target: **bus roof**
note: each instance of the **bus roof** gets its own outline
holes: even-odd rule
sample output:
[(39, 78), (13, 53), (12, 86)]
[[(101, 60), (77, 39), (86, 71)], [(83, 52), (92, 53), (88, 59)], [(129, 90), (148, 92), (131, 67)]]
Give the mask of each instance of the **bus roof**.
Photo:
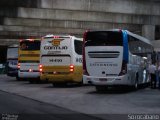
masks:
[(131, 32), (127, 30), (119, 29), (110, 29), (106, 30), (92, 30), (94, 31), (90, 30), (88, 32), (101, 31), (118, 31), (116, 32), (121, 31), (126, 31), (128, 35), (129, 35), (138, 39), (148, 44), (152, 45), (151, 41), (150, 40), (146, 38)]
[(140, 40), (148, 44), (152, 45), (151, 41), (148, 39), (139, 35), (133, 33), (127, 30), (124, 30), (128, 33), (127, 34)]
[(49, 34), (43, 37), (44, 38), (75, 38), (79, 40), (82, 40), (82, 38), (79, 38), (75, 36), (67, 35), (57, 35)]
[(8, 46), (8, 48), (18, 48), (18, 45), (17, 44), (13, 44), (13, 45)]
[(60, 37), (64, 37), (65, 38), (66, 37), (67, 38), (72, 36), (68, 35), (59, 35), (49, 34), (43, 37), (45, 38), (49, 38), (58, 37), (56, 38)]
[(37, 39), (20, 39), (20, 41), (40, 41), (42, 39), (39, 38), (35, 38)]

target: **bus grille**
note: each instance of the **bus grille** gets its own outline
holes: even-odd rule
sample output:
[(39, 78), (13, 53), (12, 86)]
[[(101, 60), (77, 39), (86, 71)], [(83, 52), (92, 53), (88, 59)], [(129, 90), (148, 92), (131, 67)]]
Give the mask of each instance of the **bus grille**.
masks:
[(88, 52), (89, 57), (92, 58), (118, 58), (118, 57), (120, 53), (121, 52), (115, 51), (98, 51), (96, 52)]
[[(20, 72), (29, 72), (29, 70), (20, 70)], [(38, 70), (32, 70), (32, 72), (41, 72)]]

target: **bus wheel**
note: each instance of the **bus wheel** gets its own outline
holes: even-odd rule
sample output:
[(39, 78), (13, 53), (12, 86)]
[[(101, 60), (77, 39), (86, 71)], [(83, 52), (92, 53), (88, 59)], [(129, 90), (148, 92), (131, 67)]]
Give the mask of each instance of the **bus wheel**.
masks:
[(31, 79), (29, 79), (29, 83), (31, 83), (31, 84), (35, 82)]
[(16, 80), (19, 81), (20, 81), (20, 79), (17, 75), (16, 77)]
[(80, 86), (83, 86), (83, 81), (76, 83)]
[(40, 79), (41, 78), (36, 78), (36, 81), (34, 81), (38, 84), (42, 83)]
[(53, 87), (65, 87), (67, 84), (68, 83), (52, 83)]
[(96, 91), (99, 92), (103, 92), (107, 90), (107, 86), (97, 86), (99, 85), (95, 86), (96, 87)]
[(136, 75), (136, 80), (134, 85), (134, 89), (137, 90), (138, 88), (138, 75)]
[(135, 90), (139, 89), (138, 88), (138, 84), (136, 80), (134, 87)]

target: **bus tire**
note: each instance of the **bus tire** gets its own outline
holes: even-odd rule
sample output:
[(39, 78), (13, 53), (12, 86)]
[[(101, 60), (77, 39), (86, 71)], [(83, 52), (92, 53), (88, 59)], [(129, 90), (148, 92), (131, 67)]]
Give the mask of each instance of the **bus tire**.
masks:
[(19, 76), (16, 76), (16, 80), (19, 81), (20, 81), (20, 80)]
[(83, 86), (83, 80), (79, 82), (78, 83), (79, 86)]
[(40, 77), (39, 77), (35, 79), (35, 83), (40, 84), (41, 82)]
[(67, 85), (67, 83), (52, 83), (53, 87), (66, 87)]
[(99, 92), (103, 92), (107, 90), (107, 86), (102, 86), (96, 85), (98, 86), (94, 86), (96, 87), (96, 91)]
[(136, 79), (134, 85), (134, 89), (137, 90), (138, 90), (138, 77), (139, 79), (138, 74), (136, 74)]
[(29, 79), (29, 83), (32, 84), (35, 82), (31, 79)]

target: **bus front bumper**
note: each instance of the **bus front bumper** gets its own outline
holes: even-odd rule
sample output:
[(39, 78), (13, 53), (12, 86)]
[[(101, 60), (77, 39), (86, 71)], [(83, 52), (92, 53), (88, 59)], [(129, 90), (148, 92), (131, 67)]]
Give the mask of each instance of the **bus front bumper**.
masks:
[(17, 77), (18, 75), (18, 71), (17, 70), (15, 71), (9, 71), (7, 72), (7, 76), (13, 77)]
[(40, 76), (40, 72), (20, 72), (19, 70), (18, 75), (18, 77), (21, 78), (39, 78)]
[(87, 84), (98, 85), (106, 85), (110, 86), (119, 85), (131, 85), (131, 84), (128, 79), (128, 75), (126, 75), (115, 77), (99, 77), (91, 76), (83, 75), (83, 84)]
[(56, 82), (81, 82), (82, 79), (78, 80), (79, 79), (74, 79), (75, 75), (73, 74), (58, 75), (51, 74), (53, 75), (45, 74), (41, 74), (40, 76), (40, 80), (44, 81), (48, 81), (53, 83)]
[(7, 74), (7, 76), (14, 77), (18, 76), (18, 69), (14, 68), (8, 67)]

